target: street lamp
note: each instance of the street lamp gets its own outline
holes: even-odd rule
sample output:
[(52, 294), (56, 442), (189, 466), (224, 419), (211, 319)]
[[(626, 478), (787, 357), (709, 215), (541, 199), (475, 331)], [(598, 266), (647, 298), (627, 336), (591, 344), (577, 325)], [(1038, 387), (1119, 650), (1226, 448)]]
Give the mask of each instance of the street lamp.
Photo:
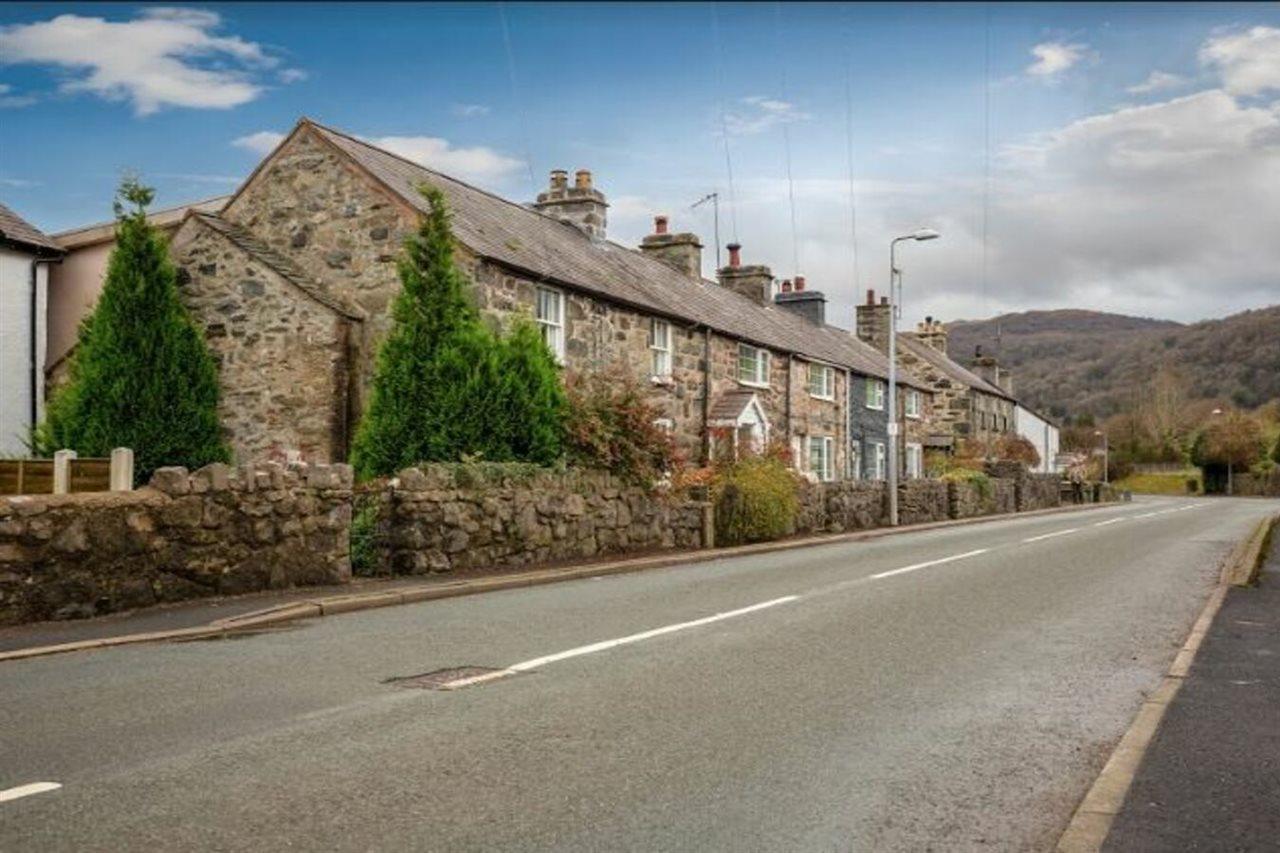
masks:
[(890, 319), (888, 341), (888, 435), (889, 439), (888, 462), (889, 526), (898, 526), (898, 475), (897, 450), (899, 426), (897, 414), (896, 391), (896, 322), (900, 301), (898, 292), (901, 282), (900, 271), (896, 264), (896, 247), (899, 242), (936, 240), (940, 235), (936, 230), (923, 228), (891, 240), (890, 251)]
[(1104, 483), (1109, 483), (1109, 447), (1107, 435), (1101, 431), (1095, 431), (1095, 436), (1102, 437), (1104, 453)]

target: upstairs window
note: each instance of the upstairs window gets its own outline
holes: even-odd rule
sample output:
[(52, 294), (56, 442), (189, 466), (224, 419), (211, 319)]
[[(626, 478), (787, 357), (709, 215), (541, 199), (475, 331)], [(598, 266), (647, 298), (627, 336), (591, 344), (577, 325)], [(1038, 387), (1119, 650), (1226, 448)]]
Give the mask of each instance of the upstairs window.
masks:
[(833, 401), (835, 392), (835, 372), (833, 368), (826, 366), (814, 364), (810, 364), (808, 368), (808, 386), (810, 395), (816, 398)]
[(865, 404), (868, 409), (882, 410), (885, 408), (885, 400), (886, 386), (884, 382), (872, 379), (866, 379), (866, 395)]
[(658, 378), (665, 378), (670, 376), (672, 371), (671, 346), (671, 336), (670, 325), (667, 321), (651, 317), (649, 328), (649, 347), (651, 354), (651, 376)]
[(769, 353), (765, 350), (745, 344), (740, 344), (738, 359), (738, 380), (745, 384), (760, 386), (769, 386)]
[(904, 400), (904, 408), (906, 417), (918, 420), (921, 416), (921, 397), (920, 392), (914, 389), (906, 389)]
[(562, 292), (549, 288), (537, 287), (536, 294), (535, 319), (542, 333), (543, 339), (558, 361), (563, 362), (565, 351), (564, 320), (564, 297)]

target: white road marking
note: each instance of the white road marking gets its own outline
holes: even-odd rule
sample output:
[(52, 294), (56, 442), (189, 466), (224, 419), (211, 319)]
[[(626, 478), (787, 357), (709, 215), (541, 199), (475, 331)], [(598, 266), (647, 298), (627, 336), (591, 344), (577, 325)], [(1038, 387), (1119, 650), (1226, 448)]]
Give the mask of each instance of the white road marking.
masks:
[(1079, 532), (1080, 528), (1072, 528), (1044, 534), (1039, 536), (1032, 537), (1022, 540), (1023, 543), (1031, 543), (1041, 541), (1047, 539)]
[(53, 782), (36, 782), (0, 791), (0, 803), (18, 799), (28, 796), (60, 789), (63, 785)]
[(985, 548), (921, 563), (920, 563), (872, 575), (868, 579), (875, 580), (893, 576), (978, 555), (990, 551)]
[(1109, 520), (1098, 522), (1093, 525), (1095, 527), (1100, 527), (1109, 525), (1123, 521), (1128, 519), (1126, 517), (1117, 517)]
[(1134, 516), (1133, 518), (1137, 519), (1148, 518), (1160, 514), (1159, 512), (1151, 512), (1147, 513)]
[(797, 600), (800, 596), (790, 595), (749, 606), (682, 623), (678, 623), (623, 637), (599, 642), (514, 664), (505, 669), (453, 681), (442, 685), (442, 689), (455, 689), (537, 669), (567, 659), (600, 652), (664, 635), (745, 615)]

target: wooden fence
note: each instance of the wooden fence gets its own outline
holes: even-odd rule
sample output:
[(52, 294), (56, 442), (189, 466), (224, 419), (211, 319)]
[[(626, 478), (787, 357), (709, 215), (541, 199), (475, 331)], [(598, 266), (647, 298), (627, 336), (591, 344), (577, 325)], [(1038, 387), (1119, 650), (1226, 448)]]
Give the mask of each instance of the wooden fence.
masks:
[(60, 451), (54, 459), (14, 459), (0, 460), (0, 495), (35, 495), (116, 490), (128, 490), (132, 488), (133, 470), (132, 451), (122, 448), (115, 450), (110, 458), (77, 458), (68, 451)]

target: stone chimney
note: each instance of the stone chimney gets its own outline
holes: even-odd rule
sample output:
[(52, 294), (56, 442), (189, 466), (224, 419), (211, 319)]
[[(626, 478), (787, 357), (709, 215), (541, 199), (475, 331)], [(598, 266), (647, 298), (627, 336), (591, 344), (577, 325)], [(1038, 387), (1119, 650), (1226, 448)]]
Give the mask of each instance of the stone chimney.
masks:
[(886, 354), (888, 353), (891, 308), (887, 297), (881, 297), (877, 303), (875, 290), (867, 290), (865, 304), (858, 305), (856, 309), (856, 333), (858, 338), (870, 344)]
[(668, 233), (668, 216), (660, 215), (654, 219), (654, 233), (643, 238), (640, 247), (641, 252), (666, 264), (696, 281), (701, 281), (702, 245), (697, 236), (691, 233)]
[(925, 344), (944, 354), (947, 353), (948, 333), (943, 323), (931, 317), (926, 317), (924, 322), (917, 324), (916, 337)]
[(814, 325), (821, 326), (825, 325), (825, 310), (826, 298), (822, 292), (807, 289), (804, 276), (796, 275), (794, 282), (784, 281), (781, 290), (774, 298), (775, 304), (801, 317)]
[(718, 280), (719, 284), (762, 305), (768, 304), (772, 295), (773, 278), (771, 269), (764, 265), (741, 266), (740, 252), (741, 248), (740, 244), (732, 243), (727, 246), (729, 253), (729, 264), (718, 271)]
[(606, 235), (608, 205), (603, 194), (593, 186), (591, 171), (579, 170), (575, 173), (574, 187), (568, 186), (568, 174), (564, 169), (551, 170), (549, 188), (538, 195), (533, 205), (535, 209), (576, 226), (593, 238), (604, 239)]
[(975, 374), (989, 383), (999, 388), (1009, 395), (1013, 396), (1013, 383), (1011, 373), (999, 366), (998, 361), (995, 357), (983, 355), (981, 345), (975, 347), (975, 354), (971, 369)]

